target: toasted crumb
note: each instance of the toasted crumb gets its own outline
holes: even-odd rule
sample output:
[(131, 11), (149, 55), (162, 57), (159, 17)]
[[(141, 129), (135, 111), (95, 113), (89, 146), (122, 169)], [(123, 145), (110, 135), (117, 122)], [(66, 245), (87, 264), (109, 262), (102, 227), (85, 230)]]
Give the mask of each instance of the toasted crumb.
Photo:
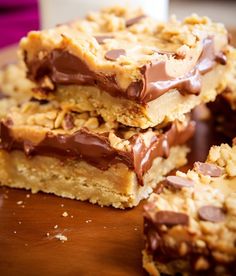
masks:
[(16, 234), (16, 231), (13, 231), (14, 234)]
[(50, 235), (50, 233), (46, 233), (46, 236), (49, 237)]
[(18, 224), (22, 224), (21, 220), (20, 222), (19, 220)]
[(71, 219), (72, 218), (75, 216), (71, 215)]
[(17, 201), (17, 205), (19, 205), (23, 204), (23, 201)]
[(59, 240), (63, 242), (68, 240), (69, 239), (65, 236), (61, 234), (58, 234), (54, 237), (57, 238)]
[(61, 207), (64, 207), (64, 204), (61, 204)]
[(62, 213), (63, 218), (64, 217), (67, 217), (68, 215), (68, 213), (66, 211)]
[(55, 224), (54, 229), (57, 229), (58, 227), (58, 225), (56, 225)]
[(85, 221), (87, 223), (89, 223), (93, 221), (90, 219)]
[(26, 198), (30, 198), (30, 194), (28, 194), (27, 193)]

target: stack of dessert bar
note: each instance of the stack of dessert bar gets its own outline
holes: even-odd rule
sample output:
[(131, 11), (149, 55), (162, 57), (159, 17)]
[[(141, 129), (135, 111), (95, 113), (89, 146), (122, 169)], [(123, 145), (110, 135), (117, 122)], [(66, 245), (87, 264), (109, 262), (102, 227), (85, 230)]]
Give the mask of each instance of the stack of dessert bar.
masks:
[(216, 96), (224, 90), (231, 66), (231, 52), (228, 41), (228, 34), (223, 25), (211, 22), (208, 18), (192, 15), (181, 22), (173, 18), (168, 23), (158, 23), (138, 10), (134, 11), (117, 7), (90, 14), (83, 20), (79, 20), (47, 30), (31, 32), (21, 40), (19, 53), (22, 65), (13, 65), (1, 73), (1, 86), (6, 113), (1, 115), (0, 181), (2, 185), (30, 189), (34, 192), (43, 191), (65, 197), (85, 200), (102, 205), (111, 205), (118, 208), (132, 207), (148, 196), (167, 173), (185, 163), (188, 150), (186, 143), (194, 133), (194, 125), (189, 116), (190, 111), (199, 104), (215, 100)]

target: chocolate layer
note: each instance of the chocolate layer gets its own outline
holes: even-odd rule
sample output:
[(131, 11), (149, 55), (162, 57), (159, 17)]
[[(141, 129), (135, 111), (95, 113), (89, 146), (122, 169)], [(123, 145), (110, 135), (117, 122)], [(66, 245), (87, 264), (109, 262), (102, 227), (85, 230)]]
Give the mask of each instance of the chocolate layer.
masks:
[[(177, 78), (170, 76), (166, 70), (166, 63), (161, 61), (153, 61), (139, 69), (142, 76), (141, 80), (131, 83), (125, 91), (121, 89), (117, 83), (114, 75), (105, 75), (101, 73), (97, 73), (92, 71), (85, 62), (76, 56), (62, 49), (56, 49), (41, 60), (28, 61), (26, 54), (25, 57), (25, 62), (28, 68), (28, 77), (32, 80), (41, 83), (45, 76), (48, 76), (54, 84), (54, 88), (58, 85), (68, 85), (72, 84), (79, 85), (90, 85), (95, 86), (106, 91), (112, 95), (118, 97), (124, 97), (135, 101), (144, 104), (157, 98), (172, 89), (176, 88), (183, 94), (199, 94), (201, 90), (201, 76), (210, 71), (214, 67), (216, 63), (225, 64), (227, 59), (223, 53), (215, 53), (214, 48), (214, 39), (210, 37), (204, 40), (202, 53), (197, 63), (193, 69), (185, 75)], [(43, 88), (44, 92), (53, 91), (53, 90)]]
[(0, 148), (8, 151), (15, 150), (23, 150), (27, 156), (41, 155), (62, 158), (69, 158), (83, 160), (94, 166), (95, 166), (102, 170), (106, 170), (112, 165), (118, 163), (123, 163), (136, 172), (139, 183), (142, 184), (143, 175), (151, 168), (154, 158), (161, 157), (167, 158), (169, 153), (169, 148), (175, 145), (179, 145), (183, 144), (193, 135), (195, 127), (195, 122), (190, 122), (183, 130), (178, 130), (177, 124), (173, 123), (169, 129), (164, 133), (153, 137), (149, 147), (146, 146), (141, 135), (138, 134), (131, 137), (130, 140), (132, 147), (131, 153), (112, 148), (106, 134), (97, 134), (91, 133), (88, 129), (84, 128), (70, 135), (64, 134), (60, 134), (56, 135), (51, 133), (47, 133), (42, 141), (37, 144), (25, 139), (15, 139), (11, 130), (12, 124), (7, 121), (1, 123), (0, 128)]

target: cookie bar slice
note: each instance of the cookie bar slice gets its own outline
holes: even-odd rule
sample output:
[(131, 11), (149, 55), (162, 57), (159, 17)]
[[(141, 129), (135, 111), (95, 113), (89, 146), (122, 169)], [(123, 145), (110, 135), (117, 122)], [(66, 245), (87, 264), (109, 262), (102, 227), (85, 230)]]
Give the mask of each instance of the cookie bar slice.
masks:
[(30, 32), (20, 43), (21, 55), (27, 67), (27, 76), (39, 86), (35, 91), (39, 98), (55, 97), (57, 100), (70, 103), (72, 109), (89, 107), (98, 111), (106, 121), (117, 121), (129, 126), (139, 127), (143, 129), (178, 119), (182, 119), (183, 115), (202, 102), (208, 102), (214, 100), (217, 94), (225, 88), (225, 79), (231, 63), (228, 44), (228, 33), (222, 24), (213, 23), (210, 19), (193, 15), (180, 22), (173, 18), (167, 23), (159, 23), (145, 15), (140, 10), (134, 11), (116, 7), (107, 9), (97, 13), (92, 13), (85, 19), (64, 24), (48, 30)]
[(125, 208), (137, 205), (141, 199), (146, 198), (157, 184), (169, 171), (186, 163), (186, 155), (189, 149), (184, 145), (194, 133), (194, 123), (187, 120), (183, 122), (175, 122), (162, 130), (150, 129), (144, 132), (139, 129), (128, 128), (117, 124), (112, 124), (105, 122), (97, 114), (87, 113), (74, 113), (64, 110), (55, 102), (46, 103), (38, 102), (34, 99), (19, 106), (12, 107), (1, 122), (0, 135), (0, 184), (12, 187), (30, 189), (34, 192), (42, 191), (55, 194), (64, 197), (86, 200), (101, 205), (111, 205), (117, 208)]
[(147, 205), (145, 205), (144, 229), (146, 246), (143, 252), (143, 265), (150, 275), (159, 275), (163, 273), (174, 276), (177, 272), (183, 275), (236, 275), (236, 145), (230, 146), (224, 143), (220, 146), (213, 146), (210, 150), (206, 163), (196, 162), (193, 169), (188, 171), (187, 174), (179, 172), (174, 176), (168, 176), (164, 184), (161, 194), (152, 194)]

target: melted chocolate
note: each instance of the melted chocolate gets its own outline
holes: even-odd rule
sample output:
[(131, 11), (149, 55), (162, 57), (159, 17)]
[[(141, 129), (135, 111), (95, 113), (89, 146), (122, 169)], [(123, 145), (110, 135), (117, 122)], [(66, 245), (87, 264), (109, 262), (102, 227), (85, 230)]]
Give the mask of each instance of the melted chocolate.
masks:
[(27, 59), (27, 55), (25, 55), (25, 61), (28, 67), (28, 76), (31, 80), (36, 81), (40, 84), (41, 80), (46, 76), (50, 77), (53, 83), (65, 85), (73, 84), (80, 85), (89, 85), (96, 86), (106, 91), (112, 95), (118, 97), (125, 97), (136, 101), (136, 102), (144, 104), (159, 97), (171, 89), (177, 88), (183, 94), (196, 94), (200, 93), (201, 87), (201, 75), (202, 75), (210, 71), (215, 66), (216, 62), (223, 64), (223, 58), (226, 63), (226, 57), (221, 53), (221, 59), (219, 59), (219, 52), (217, 55), (214, 50), (214, 43), (213, 38), (206, 38), (203, 43), (203, 48), (202, 53), (197, 63), (193, 69), (185, 75), (176, 78), (167, 74), (165, 62), (152, 62), (148, 65), (143, 66), (140, 70), (143, 77), (140, 81), (131, 83), (125, 92), (118, 85), (115, 79), (115, 75), (106, 75), (94, 72), (90, 69), (84, 61), (70, 53), (61, 49), (55, 49), (47, 56), (42, 60), (36, 60), (30, 63)]
[[(47, 133), (41, 143), (35, 144), (28, 140), (14, 139), (11, 133), (11, 127), (4, 122), (1, 122), (0, 135), (1, 140), (0, 144), (0, 148), (10, 151), (13, 150), (23, 150), (27, 156), (40, 155), (57, 157), (62, 158), (68, 158), (84, 160), (90, 164), (97, 167), (102, 170), (106, 170), (113, 164), (122, 162), (130, 168), (134, 170), (137, 176), (139, 183), (142, 184), (143, 176), (150, 168), (154, 159), (158, 157), (166, 157), (166, 150), (165, 148), (167, 143), (169, 148), (175, 145), (184, 144), (193, 134), (195, 126), (195, 122), (190, 122), (186, 128), (180, 131), (178, 129), (176, 123), (173, 123), (169, 130), (163, 134), (154, 137), (149, 147), (146, 146), (141, 136), (142, 135), (134, 135), (130, 140), (133, 146), (132, 152), (125, 152), (112, 148), (107, 137), (105, 134), (95, 134), (84, 128), (70, 135), (62, 134), (55, 135), (51, 133)], [(164, 139), (166, 142), (164, 148), (163, 145)]]

